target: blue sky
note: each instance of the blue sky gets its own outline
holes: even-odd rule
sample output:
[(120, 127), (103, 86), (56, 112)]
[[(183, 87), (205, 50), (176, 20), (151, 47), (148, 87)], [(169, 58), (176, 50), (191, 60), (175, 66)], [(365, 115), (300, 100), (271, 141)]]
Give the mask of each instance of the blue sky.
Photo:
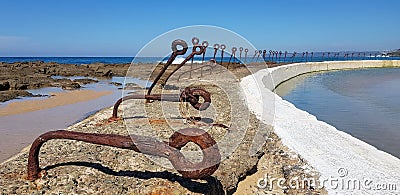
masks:
[(326, 1), (322, 0), (250, 1), (208, 1), (204, 0), (194, 1), (120, 1), (98, 0), (0, 0), (0, 56), (133, 56), (148, 42), (160, 34), (173, 29), (190, 25), (213, 25), (229, 29), (245, 37), (258, 48), (297, 51), (383, 50), (400, 48), (400, 1), (396, 0), (338, 0)]

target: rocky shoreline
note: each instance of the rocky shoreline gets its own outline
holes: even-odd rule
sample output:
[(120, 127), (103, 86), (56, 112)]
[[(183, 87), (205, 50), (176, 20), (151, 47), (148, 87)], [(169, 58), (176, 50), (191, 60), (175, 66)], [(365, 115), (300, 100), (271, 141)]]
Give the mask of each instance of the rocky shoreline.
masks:
[[(67, 64), (61, 64), (53, 62), (46, 62), (39, 61), (35, 62), (22, 62), (8, 63), (0, 62), (0, 102), (4, 102), (21, 96), (24, 97), (32, 97), (33, 95), (25, 90), (31, 89), (35, 89), (47, 87), (59, 87), (68, 90), (77, 89), (86, 84), (98, 82), (97, 80), (89, 78), (109, 78), (113, 76), (125, 76), (130, 64), (109, 64), (97, 63), (85, 65)], [(73, 80), (65, 78), (54, 78), (53, 76), (69, 77), (74, 76), (90, 77), (83, 79), (75, 79)]]
[[(32, 182), (26, 180), (26, 172), (28, 147), (19, 154), (0, 165), (0, 193), (5, 194), (57, 194), (61, 193), (76, 194), (222, 194), (244, 193), (263, 194), (280, 194), (315, 193), (326, 194), (325, 189), (314, 189), (311, 185), (303, 189), (282, 189), (275, 186), (265, 189), (257, 187), (257, 180), (267, 174), (275, 178), (284, 178), (288, 181), (296, 177), (318, 178), (319, 174), (300, 157), (281, 144), (280, 138), (275, 135), (273, 128), (261, 122), (253, 114), (248, 111), (242, 96), (238, 92), (240, 78), (249, 74), (245, 69), (239, 68), (233, 71), (236, 77), (231, 78), (217, 71), (209, 75), (194, 79), (195, 86), (205, 89), (211, 93), (214, 114), (200, 122), (201, 128), (205, 128), (217, 141), (222, 155), (227, 155), (226, 159), (222, 161), (217, 171), (210, 177), (204, 180), (192, 180), (183, 178), (173, 169), (162, 166), (147, 156), (133, 151), (95, 145), (76, 141), (54, 140), (47, 142), (40, 151), (40, 166), (46, 170), (46, 175), (42, 178)], [(190, 122), (176, 109), (182, 105), (175, 102), (154, 102), (146, 105), (143, 100), (132, 100), (122, 104), (124, 121), (110, 123), (106, 122), (112, 112), (111, 108), (107, 108), (80, 122), (68, 128), (69, 131), (115, 134), (126, 135), (139, 132), (146, 135), (152, 135), (166, 141), (175, 130), (190, 127), (199, 128), (199, 124)], [(178, 93), (180, 87), (185, 87), (187, 82), (176, 82), (173, 78), (167, 90), (168, 93)], [(198, 158), (196, 154), (197, 148), (189, 145), (181, 150), (189, 152), (189, 158), (194, 160)], [(249, 153), (254, 138), (263, 143), (261, 148), (254, 154)], [(228, 130), (218, 126), (210, 126), (213, 122), (233, 127)], [(73, 76), (67, 71), (59, 71), (61, 76)], [(249, 113), (246, 119), (236, 113)], [(82, 72), (77, 75), (84, 76), (94, 76)], [(145, 75), (140, 72), (133, 72), (134, 76)], [(238, 125), (247, 125), (244, 129), (234, 127)], [(118, 67), (115, 71), (118, 76), (118, 70), (122, 71), (124, 67)], [(262, 136), (255, 137), (258, 131), (262, 131)], [(238, 144), (232, 152), (231, 144)], [(188, 113), (197, 114), (192, 110), (187, 110)], [(94, 70), (88, 65), (85, 69)], [(104, 72), (108, 68), (101, 68)]]

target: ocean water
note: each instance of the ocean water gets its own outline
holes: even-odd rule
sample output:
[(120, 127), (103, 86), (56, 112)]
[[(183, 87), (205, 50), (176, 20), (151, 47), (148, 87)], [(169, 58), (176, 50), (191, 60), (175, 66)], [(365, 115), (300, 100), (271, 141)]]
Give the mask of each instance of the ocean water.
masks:
[[(400, 158), (400, 68), (375, 68), (371, 69), (344, 70), (301, 75), (278, 87), (277, 93), (286, 100), (294, 104), (300, 109), (304, 110), (314, 115), (320, 120), (324, 121), (347, 133), (397, 157)], [(284, 85), (291, 85), (290, 87)]]

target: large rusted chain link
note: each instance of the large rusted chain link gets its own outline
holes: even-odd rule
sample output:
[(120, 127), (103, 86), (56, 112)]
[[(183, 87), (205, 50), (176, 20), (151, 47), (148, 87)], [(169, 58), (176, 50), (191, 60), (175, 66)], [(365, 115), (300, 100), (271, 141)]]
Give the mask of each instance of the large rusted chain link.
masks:
[[(211, 97), (210, 93), (203, 89), (197, 88), (192, 89), (188, 87), (183, 90), (181, 94), (156, 94), (148, 95), (138, 94), (126, 96), (121, 98), (114, 104), (112, 117), (108, 120), (111, 121), (119, 120), (118, 113), (118, 109), (121, 103), (124, 101), (132, 99), (140, 99), (160, 101), (180, 102), (183, 101), (188, 102), (196, 109), (201, 111), (205, 110), (210, 106), (211, 102)], [(199, 103), (199, 97), (203, 97), (204, 101), (203, 103)]]
[[(28, 175), (27, 180), (34, 180), (39, 179), (42, 170), (39, 166), (39, 154), (41, 146), (47, 141), (55, 139), (64, 139), (81, 141), (94, 144), (109, 146), (125, 149), (133, 150), (140, 153), (166, 158), (170, 161), (175, 169), (185, 178), (198, 179), (204, 178), (210, 176), (218, 169), (221, 158), (218, 146), (214, 139), (208, 133), (203, 130), (194, 128), (186, 128), (176, 132), (170, 137), (168, 142), (163, 142), (151, 137), (133, 135), (127, 136), (108, 134), (85, 133), (61, 130), (47, 132), (38, 137), (33, 143), (30, 149), (27, 168)], [(179, 150), (189, 142), (193, 142), (201, 148), (203, 155), (203, 160), (197, 163), (193, 163), (186, 159), (184, 155)]]
[[(206, 110), (210, 105), (211, 103), (211, 99), (210, 92), (209, 94), (206, 90), (198, 88), (185, 88), (180, 97), (180, 101), (184, 102), (188, 102), (196, 109), (200, 111)], [(203, 104), (199, 102), (199, 97), (202, 97), (204, 100)]]

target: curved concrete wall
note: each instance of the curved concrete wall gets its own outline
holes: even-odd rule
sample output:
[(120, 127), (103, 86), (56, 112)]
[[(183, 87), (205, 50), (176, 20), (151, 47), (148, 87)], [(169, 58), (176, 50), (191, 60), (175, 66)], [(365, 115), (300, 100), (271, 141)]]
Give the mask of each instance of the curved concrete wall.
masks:
[(394, 67), (400, 67), (400, 60), (376, 60), (370, 61), (341, 61), (321, 62), (317, 62), (299, 63), (282, 66), (276, 67), (274, 68), (270, 68), (272, 78), (274, 82), (272, 85), (268, 85), (270, 90), (274, 90), (277, 86), (286, 81), (292, 78), (302, 74), (313, 72), (322, 71), (337, 70), (346, 69), (369, 68)]
[[(318, 71), (325, 71), (329, 70), (383, 67), (400, 67), (400, 61), (345, 61), (339, 62), (299, 63), (261, 70), (252, 75), (246, 77), (241, 80), (241, 86), (246, 95), (247, 104), (250, 110), (262, 121), (273, 126), (276, 133), (281, 139), (282, 143), (298, 154), (320, 173), (323, 180), (328, 182), (336, 180), (337, 186), (332, 186), (329, 182), (324, 185), (330, 194), (400, 194), (400, 159), (378, 149), (322, 121), (320, 121), (314, 116), (304, 111), (297, 108), (291, 103), (283, 99), (272, 92), (279, 84), (301, 74)], [(375, 191), (379, 184), (395, 184), (397, 188), (393, 190), (379, 191)], [(356, 181), (361, 186), (345, 186), (337, 181), (350, 182)], [(274, 118), (271, 123), (271, 113)], [(273, 78), (274, 82), (271, 82), (270, 76)]]

